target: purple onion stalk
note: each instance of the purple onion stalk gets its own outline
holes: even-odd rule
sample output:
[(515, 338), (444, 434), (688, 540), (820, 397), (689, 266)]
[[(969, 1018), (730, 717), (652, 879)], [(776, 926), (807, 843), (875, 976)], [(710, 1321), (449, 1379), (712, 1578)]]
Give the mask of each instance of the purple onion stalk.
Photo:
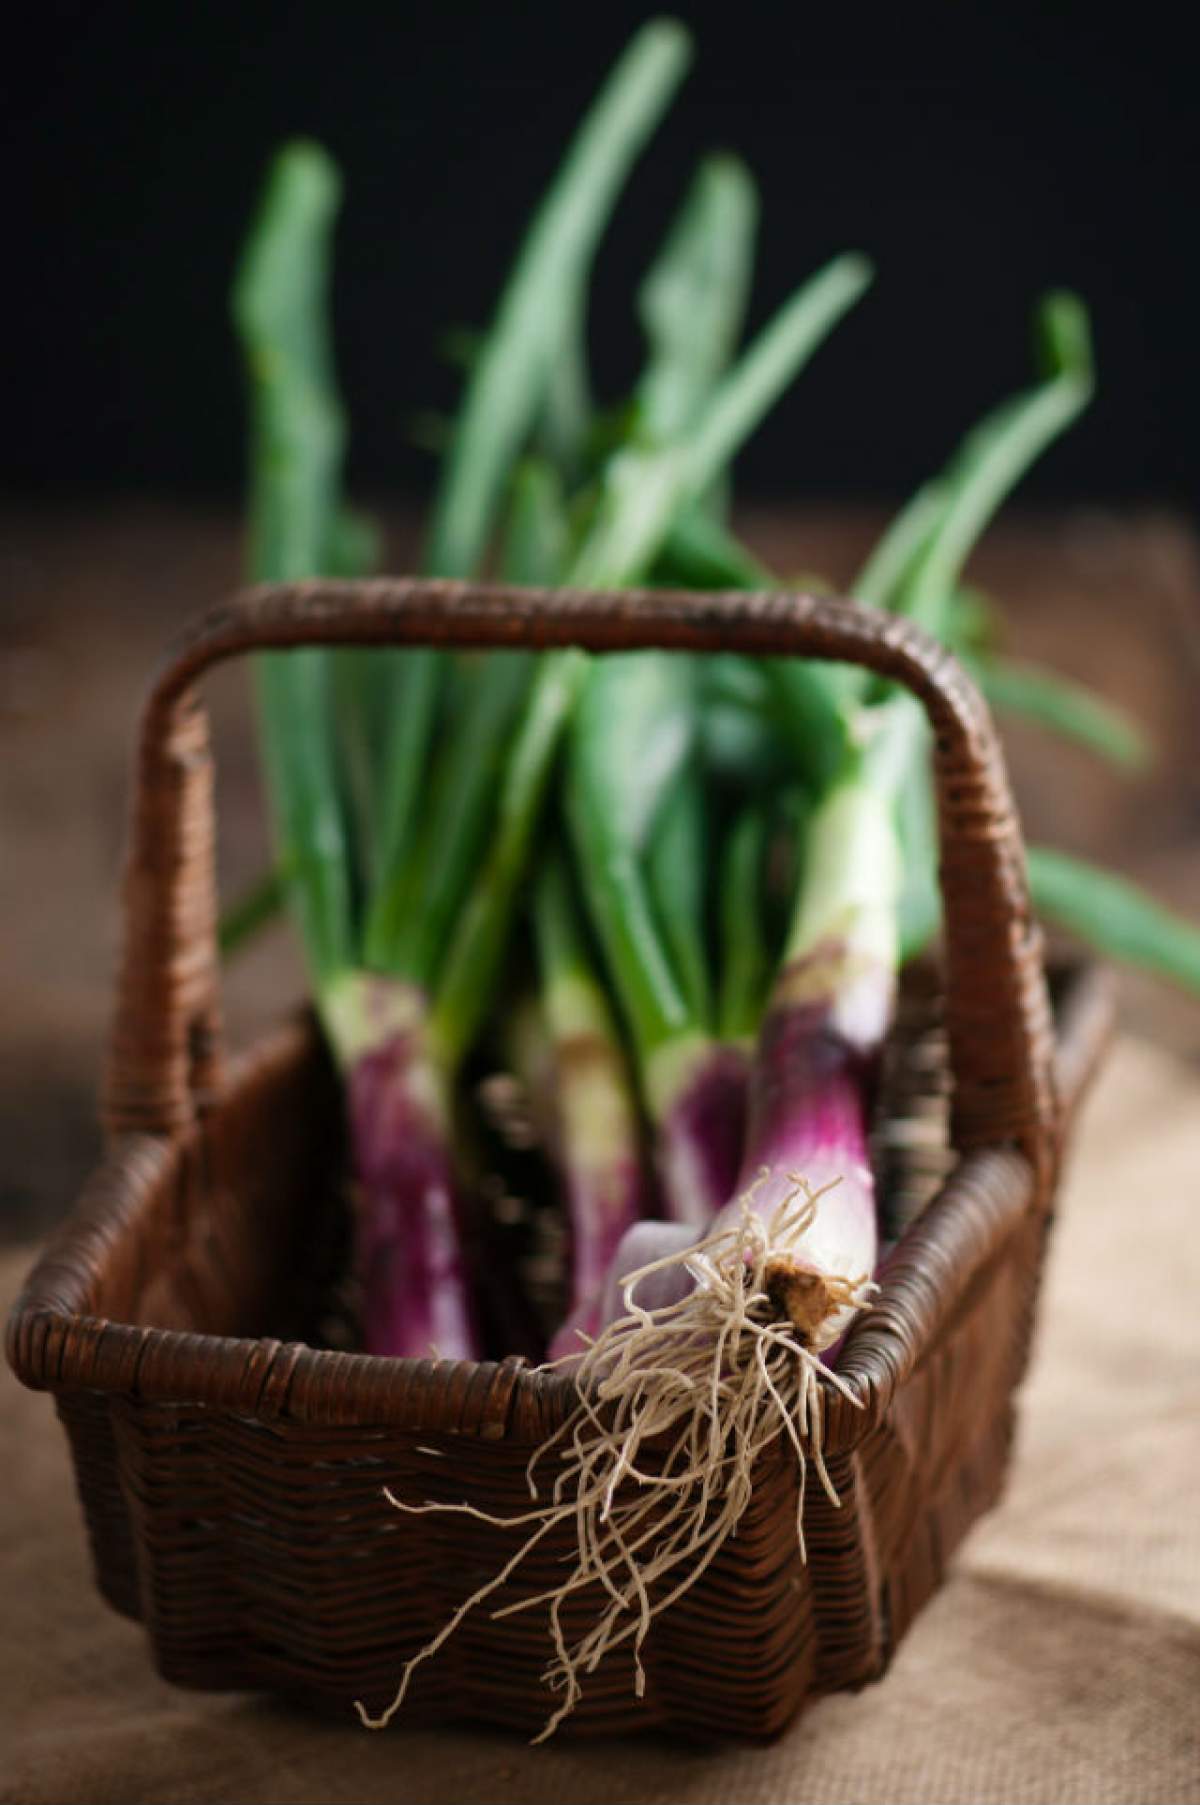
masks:
[(703, 1229), (728, 1197), (741, 1167), (746, 1132), (747, 1088), (750, 1059), (747, 1048), (698, 1035), (679, 1042), (670, 1042), (647, 1058), (645, 1082), (648, 1103), (655, 1127), (655, 1154), (667, 1215), (675, 1222)]
[(603, 1280), (625, 1232), (645, 1214), (649, 1198), (639, 1139), (637, 1115), (624, 1058), (615, 1040), (606, 1034), (583, 1031), (556, 1038), (555, 1045), (559, 1161), (565, 1184), (571, 1235), (570, 1276), (572, 1307), (591, 1295)]
[[(594, 1335), (628, 1311), (631, 1279), (648, 1267), (656, 1268), (633, 1286), (638, 1307), (656, 1309), (676, 1303), (704, 1279), (703, 1248), (733, 1233), (749, 1209), (773, 1239), (764, 1268), (769, 1302), (813, 1352), (829, 1351), (840, 1340), (866, 1295), (878, 1257), (877, 1211), (867, 1138), (883, 1044), (892, 1016), (898, 948), (896, 924), (899, 866), (890, 800), (854, 775), (833, 787), (812, 817), (807, 837), (804, 880), (782, 963), (775, 978), (747, 1073), (745, 1142), (738, 1171), (723, 1204), (704, 1225), (644, 1224), (625, 1237), (615, 1254), (599, 1301), (585, 1326)], [(574, 1351), (561, 1331), (550, 1351), (560, 1357)]]
[(569, 1234), (568, 1269), (568, 1321), (580, 1320), (598, 1293), (624, 1234), (645, 1214), (651, 1201), (632, 1075), (602, 984), (595, 973), (564, 862), (550, 855), (543, 860), (534, 892), (533, 924), (540, 983), (540, 1016), (546, 1050), (539, 1056), (547, 1071), (542, 1091), (550, 1091), (549, 1107), (540, 1112), (565, 1201)]
[[(668, 1038), (640, 1058), (641, 1091), (650, 1119), (655, 1182), (648, 1183), (630, 1070), (599, 982), (576, 971), (544, 987), (546, 997), (557, 994), (558, 1083), (563, 1175), (573, 1242), (570, 1309), (549, 1348), (552, 1360), (579, 1346), (579, 1334), (594, 1335), (607, 1319), (613, 1272), (629, 1270), (629, 1247), (659, 1246), (664, 1228), (673, 1229), (672, 1245), (687, 1244), (707, 1228), (734, 1188), (743, 1157), (750, 1055), (746, 1048), (693, 1030)], [(643, 1221), (651, 1204), (661, 1206), (668, 1223)]]
[(356, 972), (340, 980), (323, 1001), (326, 1024), (344, 1074), (355, 1195), (356, 1269), (361, 1288), (364, 1344), (368, 1352), (396, 1357), (478, 1359), (482, 1350), (466, 1250), (469, 1231), (453, 1161), (448, 1083), (432, 1039), (427, 999), (417, 986), (381, 976)]

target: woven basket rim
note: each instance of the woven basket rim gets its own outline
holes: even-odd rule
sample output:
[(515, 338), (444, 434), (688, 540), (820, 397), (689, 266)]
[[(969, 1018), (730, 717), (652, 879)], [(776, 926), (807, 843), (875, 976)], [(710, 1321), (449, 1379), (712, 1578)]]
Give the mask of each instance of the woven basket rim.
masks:
[[(128, 1394), (144, 1402), (209, 1407), (268, 1422), (285, 1420), (358, 1427), (539, 1439), (569, 1415), (576, 1394), (569, 1376), (531, 1368), (522, 1357), (480, 1362), (415, 1360), (329, 1350), (267, 1337), (240, 1338), (119, 1323), (81, 1308), (95, 1260), (119, 1242), (131, 1198), (163, 1180), (203, 1128), (195, 1125), (172, 1138), (126, 1135), (94, 1173), (75, 1208), (33, 1268), (8, 1320), (6, 1354), (18, 1378), (31, 1388)], [(838, 1365), (853, 1402), (825, 1386), (826, 1447), (852, 1446), (868, 1432), (986, 1263), (997, 1255), (1038, 1197), (1033, 1172), (1022, 1153), (999, 1146), (961, 1154), (935, 1197), (897, 1245), (900, 1257), (885, 1275), (878, 1307), (858, 1319)], [(1112, 982), (1107, 969), (1089, 961), (1064, 968), (1056, 1017), (1058, 1078), (1068, 1120), (1099, 1059), (1112, 1025)], [(305, 1008), (230, 1063), (228, 1096), (254, 1063), (294, 1059), (317, 1030)], [(948, 1273), (942, 1244), (948, 1217), (956, 1226), (955, 1266)], [(937, 1265), (922, 1260), (937, 1240)]]

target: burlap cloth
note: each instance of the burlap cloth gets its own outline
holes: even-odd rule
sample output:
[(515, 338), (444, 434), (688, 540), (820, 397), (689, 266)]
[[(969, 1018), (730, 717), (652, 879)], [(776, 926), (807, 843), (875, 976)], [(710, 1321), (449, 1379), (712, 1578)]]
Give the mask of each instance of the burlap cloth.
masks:
[[(1054, 1249), (1035, 1364), (1025, 1391), (1019, 1453), (1006, 1501), (968, 1540), (952, 1580), (925, 1612), (880, 1685), (817, 1702), (775, 1747), (697, 1749), (644, 1738), (604, 1744), (562, 1741), (534, 1751), (500, 1733), (426, 1729), (412, 1720), (384, 1735), (313, 1721), (258, 1697), (193, 1695), (170, 1688), (151, 1672), (140, 1630), (109, 1611), (93, 1591), (64, 1442), (49, 1401), (4, 1381), (3, 1599), (0, 1797), (30, 1805), (46, 1802), (403, 1802), (455, 1805), (500, 1801), (620, 1805), (625, 1802), (955, 1801), (1200, 1802), (1200, 1081), (1176, 1061), (1140, 1043), (1119, 1045), (1085, 1113)], [(4, 1262), (5, 1308), (28, 1259)]]

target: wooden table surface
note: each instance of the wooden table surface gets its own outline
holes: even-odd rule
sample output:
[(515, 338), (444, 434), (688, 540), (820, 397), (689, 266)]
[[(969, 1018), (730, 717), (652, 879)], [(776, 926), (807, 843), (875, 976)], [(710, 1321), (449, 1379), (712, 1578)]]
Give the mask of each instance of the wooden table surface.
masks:
[[(0, 1054), (0, 1239), (26, 1239), (64, 1212), (95, 1152), (94, 1096), (108, 1009), (117, 929), (116, 902), (133, 730), (140, 696), (165, 642), (188, 615), (236, 585), (239, 535), (232, 516), (146, 503), (6, 512), (0, 516), (0, 990), (4, 1002)], [(1091, 682), (1131, 708), (1151, 727), (1161, 751), (1156, 770), (1134, 782), (1122, 781), (1087, 755), (1024, 728), (1005, 732), (1028, 835), (1105, 861), (1137, 877), (1185, 912), (1200, 916), (1200, 560), (1196, 541), (1181, 521), (1157, 515), (1078, 513), (1041, 521), (1017, 517), (990, 535), (970, 574), (1005, 605), (1010, 648)], [(218, 752), (222, 882), (231, 891), (259, 871), (265, 854), (243, 670), (219, 672), (210, 685)], [(845, 585), (879, 522), (874, 513), (795, 512), (748, 516), (741, 530), (776, 569)], [(285, 929), (264, 937), (232, 969), (226, 990), (231, 1036), (248, 1035), (297, 991), (300, 977)], [(1123, 984), (1125, 1021), (1200, 1064), (1200, 1008), (1146, 978)], [(411, 563), (412, 531), (399, 522), (390, 533), (389, 567)]]

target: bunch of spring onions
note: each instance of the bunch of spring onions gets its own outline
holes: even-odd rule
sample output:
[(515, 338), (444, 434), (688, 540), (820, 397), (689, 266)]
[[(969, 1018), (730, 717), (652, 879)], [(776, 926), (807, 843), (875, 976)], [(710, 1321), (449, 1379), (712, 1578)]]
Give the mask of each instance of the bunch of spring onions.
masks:
[[(849, 668), (727, 655), (304, 650), (258, 660), (262, 745), (275, 826), (277, 877), (301, 932), (316, 1006), (345, 1083), (365, 1347), (383, 1355), (465, 1357), (552, 1348), (626, 1425), (613, 1460), (632, 1471), (638, 1438), (676, 1420), (688, 1366), (703, 1398), (683, 1414), (671, 1485), (704, 1506), (665, 1541), (654, 1517), (654, 1578), (690, 1583), (709, 1556), (714, 1473), (727, 1468), (722, 1536), (735, 1526), (763, 1435), (805, 1435), (817, 1378), (873, 1286), (879, 1227), (867, 1132), (900, 965), (935, 942), (939, 921), (927, 732), (913, 700)], [(704, 160), (636, 296), (646, 361), (620, 405), (594, 406), (585, 352), (589, 268), (618, 194), (685, 72), (690, 46), (681, 26), (658, 20), (641, 29), (609, 75), (528, 227), (489, 330), (471, 344), (462, 403), (448, 435), (426, 541), (425, 571), (544, 585), (769, 589), (778, 583), (729, 528), (729, 470), (737, 451), (871, 284), (869, 264), (847, 254), (805, 280), (749, 343), (741, 342), (758, 217), (752, 178), (730, 155)], [(339, 179), (317, 146), (294, 143), (278, 156), (236, 280), (235, 313), (249, 372), (253, 424), (251, 576), (262, 581), (367, 573), (374, 536), (341, 498), (344, 427), (333, 371), (327, 295)], [(1033, 382), (976, 425), (885, 531), (849, 593), (915, 620), (966, 658), (999, 708), (1023, 712), (1127, 768), (1147, 755), (1134, 724), (1073, 684), (1001, 658), (963, 569), (979, 536), (1030, 464), (1085, 409), (1092, 387), (1088, 323), (1080, 301), (1058, 292), (1039, 303)], [(564, 1225), (556, 1320), (540, 1319), (493, 1251), (477, 1106), (480, 1074), (503, 1074), (531, 1150), (525, 1167)], [(1117, 880), (1041, 849), (1029, 861), (1034, 899), (1050, 918), (1200, 990), (1200, 936)], [(585, 1574), (621, 1543), (610, 1616), (574, 1651), (555, 1633), (566, 1710), (589, 1663), (625, 1633), (646, 1633), (643, 1504), (615, 1528), (613, 1471), (595, 1462), (599, 1419), (589, 1405), (570, 1452)], [(745, 1329), (763, 1378), (728, 1412), (729, 1323)], [(670, 1399), (645, 1376), (670, 1343)]]

